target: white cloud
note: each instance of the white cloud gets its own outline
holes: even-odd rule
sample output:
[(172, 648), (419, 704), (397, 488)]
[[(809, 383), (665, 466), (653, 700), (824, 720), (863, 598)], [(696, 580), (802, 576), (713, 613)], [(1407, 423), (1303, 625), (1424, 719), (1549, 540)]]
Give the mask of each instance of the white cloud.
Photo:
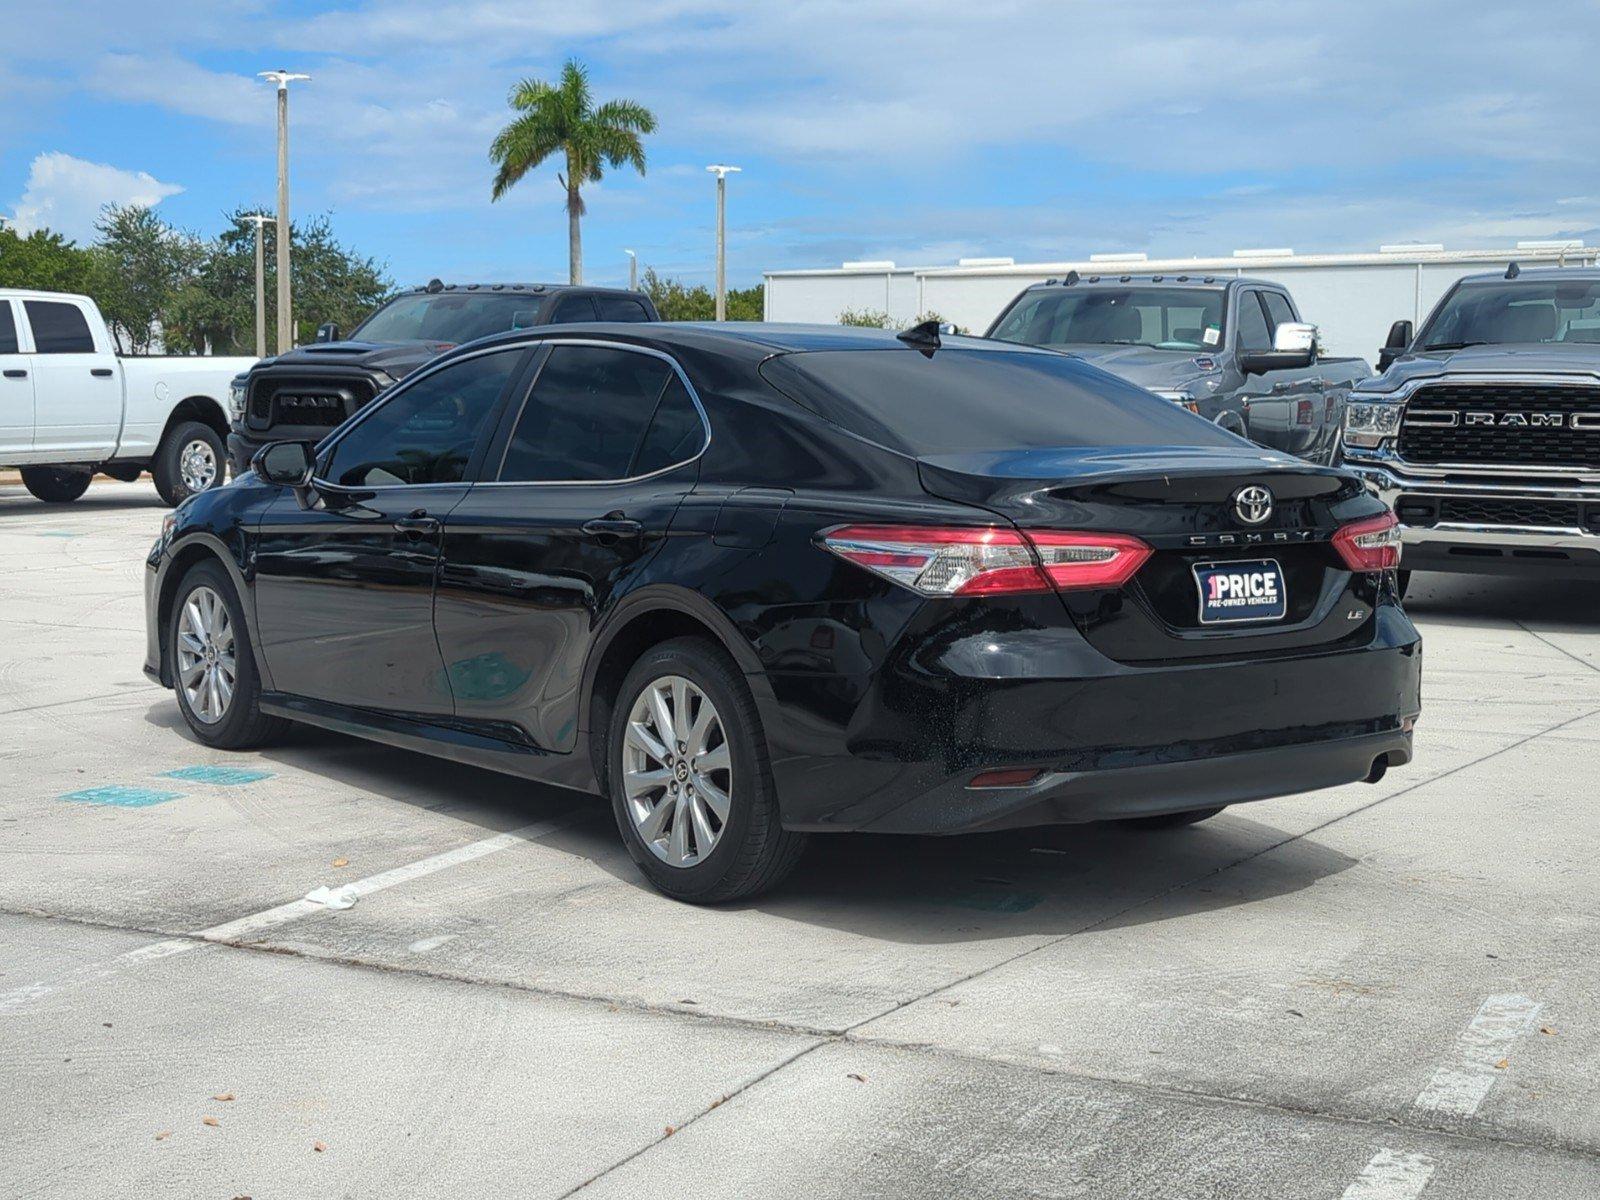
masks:
[(94, 163), (58, 151), (39, 154), (33, 159), (23, 193), (15, 208), (16, 227), (24, 234), (45, 226), (79, 242), (93, 240), (95, 222), (105, 204), (152, 206), (185, 190), (179, 185), (161, 182), (144, 171), (129, 171), (106, 164)]

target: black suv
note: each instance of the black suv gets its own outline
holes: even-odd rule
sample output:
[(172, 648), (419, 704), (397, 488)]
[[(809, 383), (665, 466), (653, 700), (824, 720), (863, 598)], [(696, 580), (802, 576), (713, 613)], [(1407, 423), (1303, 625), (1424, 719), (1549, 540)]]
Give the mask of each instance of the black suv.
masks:
[(1419, 698), (1420, 640), (1394, 594), (1399, 539), (1393, 514), (1349, 473), (1263, 450), (1071, 356), (1002, 342), (845, 328), (662, 324), (578, 326), (497, 336), (450, 352), (396, 386), (321, 442), (269, 446), (246, 477), (193, 498), (172, 516), (147, 561), (148, 673), (174, 688), (187, 726), (210, 747), (257, 747), (297, 720), (610, 797), (622, 838), (650, 881), (670, 895), (703, 903), (755, 893), (785, 875), (809, 831), (953, 832), (1114, 818), (1183, 825), (1235, 803), (1373, 778), (1410, 758)]
[(234, 475), (245, 473), (256, 450), (278, 440), (319, 440), (390, 385), (453, 346), (496, 333), (525, 328), (571, 323), (656, 321), (660, 318), (650, 298), (640, 292), (573, 285), (533, 284), (445, 284), (436, 279), (386, 301), (343, 340), (336, 326), (322, 325), (316, 342), (258, 362), (249, 372), (234, 379), (230, 392), (231, 426), (226, 448)]

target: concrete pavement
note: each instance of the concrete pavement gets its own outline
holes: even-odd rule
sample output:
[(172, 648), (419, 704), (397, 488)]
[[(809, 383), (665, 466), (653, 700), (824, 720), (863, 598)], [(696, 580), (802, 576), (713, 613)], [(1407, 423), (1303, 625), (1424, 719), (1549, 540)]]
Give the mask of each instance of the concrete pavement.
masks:
[[(0, 491), (0, 1032), (0, 1195), (33, 1196), (695, 1196), (1582, 1197), (1600, 1196), (1600, 913), (1595, 777), (1600, 776), (1600, 588), (1419, 576), (1411, 607), (1427, 641), (1417, 761), (1380, 782), (1246, 806), (1188, 830), (1151, 834), (1091, 826), (964, 839), (819, 838), (792, 880), (772, 896), (718, 911), (675, 905), (644, 888), (598, 801), (307, 729), (263, 754), (219, 755), (187, 737), (171, 696), (142, 677), (141, 563), (164, 510), (144, 483), (98, 485), (76, 505), (49, 509), (6, 484)], [(344, 912), (293, 904), (316, 886), (371, 886)]]

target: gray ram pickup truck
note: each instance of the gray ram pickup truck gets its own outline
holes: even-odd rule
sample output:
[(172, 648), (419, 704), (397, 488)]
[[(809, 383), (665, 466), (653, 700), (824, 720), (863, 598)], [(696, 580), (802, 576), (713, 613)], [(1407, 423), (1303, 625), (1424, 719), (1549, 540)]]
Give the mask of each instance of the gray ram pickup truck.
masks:
[(1513, 264), (1506, 272), (1463, 277), (1445, 294), (1417, 334), (1409, 321), (1396, 322), (1379, 357), (1382, 374), (1363, 383), (1350, 398), (1344, 442), (1346, 463), (1395, 508), (1403, 527), (1405, 579), (1412, 570), (1600, 578), (1600, 269), (1556, 268), (1521, 271)]
[(1315, 327), (1302, 322), (1292, 296), (1280, 285), (1253, 278), (1175, 275), (1081, 277), (1076, 271), (1023, 290), (997, 318), (985, 336), (1002, 340), (1045, 346), (1074, 354), (1111, 373), (1154, 392), (1258, 444), (1327, 464), (1337, 460), (1345, 399), (1354, 384), (1373, 373), (1363, 359), (1322, 357), (1316, 345)]

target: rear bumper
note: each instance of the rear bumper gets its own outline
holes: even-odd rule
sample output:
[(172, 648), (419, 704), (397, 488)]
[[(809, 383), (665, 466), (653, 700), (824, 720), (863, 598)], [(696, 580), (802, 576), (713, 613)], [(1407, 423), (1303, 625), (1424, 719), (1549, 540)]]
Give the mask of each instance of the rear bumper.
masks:
[[(1464, 481), (1459, 472), (1448, 478), (1413, 473), (1402, 464), (1368, 463), (1352, 457), (1345, 464), (1401, 516), (1404, 544), (1402, 568), (1412, 570), (1508, 575), (1550, 575), (1568, 577), (1600, 577), (1600, 485), (1547, 485), (1525, 479), (1487, 478)], [(1498, 523), (1439, 520), (1442, 502), (1459, 499), (1554, 507), (1572, 515), (1559, 523)]]
[[(1240, 803), (1362, 780), (1379, 760), (1391, 767), (1411, 759), (1410, 721), (1420, 710), (1421, 641), (1396, 604), (1378, 606), (1369, 641), (1334, 651), (1223, 661), (1199, 659), (1158, 666), (1126, 667), (1099, 654), (1070, 629), (980, 634), (987, 649), (998, 647), (1017, 675), (985, 679), (952, 647), (936, 661), (892, 665), (870, 677), (765, 675), (775, 702), (763, 713), (785, 826), (796, 829), (945, 834), (1027, 825), (1081, 822)], [(1005, 768), (1035, 768), (1040, 774), (1023, 788), (971, 789), (975, 774)]]

